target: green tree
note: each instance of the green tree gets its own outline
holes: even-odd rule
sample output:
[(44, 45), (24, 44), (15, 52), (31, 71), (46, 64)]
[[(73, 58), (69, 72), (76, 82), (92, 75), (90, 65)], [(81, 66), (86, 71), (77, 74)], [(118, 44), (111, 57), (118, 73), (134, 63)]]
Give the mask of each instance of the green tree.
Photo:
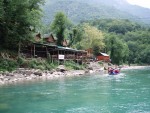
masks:
[[(111, 55), (112, 59), (112, 62), (117, 63), (117, 64), (123, 62), (123, 63), (136, 64), (134, 63), (140, 64), (142, 63), (147, 64), (145, 63), (149, 64), (149, 59), (148, 61), (149, 56), (149, 52), (147, 48), (148, 46), (149, 48), (150, 40), (150, 29), (148, 26), (144, 26), (137, 24), (139, 23), (132, 22), (128, 20), (124, 20), (108, 19), (100, 19), (102, 20), (98, 20), (88, 21), (91, 25), (96, 27), (100, 30), (106, 34), (105, 37), (105, 43), (106, 45), (105, 52), (107, 52)], [(126, 53), (126, 54), (122, 54), (124, 53)], [(117, 59), (120, 58), (122, 59)], [(123, 50), (123, 53), (122, 52)], [(117, 60), (119, 61), (116, 61)]]
[(124, 37), (124, 39), (127, 43), (130, 51), (129, 56), (129, 63), (149, 63), (148, 56), (145, 56), (149, 54), (149, 52), (147, 48), (148, 47), (149, 47), (150, 40), (149, 36), (150, 38), (150, 34), (148, 30), (137, 30), (137, 31), (125, 33), (127, 34)]
[(100, 47), (96, 45), (93, 45), (93, 49), (92, 47), (93, 51), (93, 53), (96, 57), (100, 52)]
[(148, 45), (149, 46), (145, 46), (145, 50), (144, 48), (140, 55), (143, 56), (141, 58), (141, 62), (145, 64), (150, 64), (150, 46)]
[(58, 12), (55, 16), (55, 18), (51, 26), (51, 28), (56, 35), (57, 39), (57, 45), (62, 46), (63, 46), (62, 43), (64, 40), (65, 30), (69, 27), (70, 23), (70, 22), (67, 18), (65, 14), (62, 12)]
[(0, 36), (1, 36), (0, 43), (4, 47), (10, 49), (15, 49), (17, 48), (19, 43), (22, 43), (27, 40), (30, 40), (32, 32), (31, 27), (35, 28), (34, 29), (38, 28), (41, 18), (41, 11), (40, 6), (45, 2), (42, 0), (5, 0), (1, 0), (0, 3), (0, 11), (5, 12), (1, 14), (0, 15), (0, 29), (1, 27)]
[(110, 51), (110, 56), (113, 64), (115, 64), (119, 65), (127, 61), (127, 59), (129, 54), (129, 50), (127, 44), (120, 39), (119, 39), (118, 35), (114, 34), (109, 34), (109, 35), (107, 34), (105, 38), (107, 39), (105, 41), (107, 50)]
[(70, 32), (69, 36), (70, 34), (69, 39), (69, 46), (73, 47), (74, 48), (81, 49), (81, 47), (80, 43), (82, 39), (84, 39), (85, 34), (84, 31), (83, 26), (82, 25), (78, 25), (73, 27), (72, 28), (70, 31)]
[[(95, 47), (99, 49), (97, 50), (102, 50), (104, 47), (105, 46), (104, 42), (103, 38), (104, 40), (102, 32), (95, 27), (91, 26), (88, 24), (84, 24), (84, 30), (85, 34), (84, 39), (82, 39), (80, 43), (83, 49), (93, 48), (91, 49), (96, 50)], [(96, 51), (93, 53), (98, 53)]]

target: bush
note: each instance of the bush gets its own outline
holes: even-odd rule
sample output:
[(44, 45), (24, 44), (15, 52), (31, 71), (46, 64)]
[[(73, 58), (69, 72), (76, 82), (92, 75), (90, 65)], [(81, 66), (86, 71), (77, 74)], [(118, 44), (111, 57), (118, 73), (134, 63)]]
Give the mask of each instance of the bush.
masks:
[[(56, 69), (58, 65), (58, 61), (56, 61), (50, 62), (49, 60), (45, 59), (32, 59), (28, 60), (21, 57), (20, 56), (17, 60), (17, 61), (9, 59), (4, 59), (0, 58), (0, 71), (12, 71), (19, 67), (28, 68), (38, 69), (45, 70), (49, 70)], [(69, 69), (80, 70), (85, 69), (86, 65), (78, 65), (80, 64), (73, 62), (75, 61), (67, 61), (63, 64)]]
[(75, 61), (66, 61), (64, 64), (68, 69), (81, 70), (85, 68), (85, 65), (78, 65), (80, 64), (73, 62)]
[(0, 58), (0, 71), (11, 71), (15, 70), (18, 66), (18, 63), (14, 60), (8, 59), (4, 59)]
[(17, 60), (17, 62), (20, 68), (21, 67), (26, 67), (27, 64), (25, 59), (21, 57), (20, 56)]
[(29, 68), (32, 68), (44, 70), (48, 70), (55, 69), (58, 65), (58, 63), (56, 62), (52, 62), (52, 63), (47, 60), (42, 59), (38, 60), (40, 59), (33, 59), (29, 61), (27, 62), (29, 62), (28, 65)]
[(38, 68), (45, 69), (44, 62), (40, 60), (36, 59), (35, 59), (28, 60), (29, 64), (28, 62), (28, 67), (31, 68), (40, 69)]

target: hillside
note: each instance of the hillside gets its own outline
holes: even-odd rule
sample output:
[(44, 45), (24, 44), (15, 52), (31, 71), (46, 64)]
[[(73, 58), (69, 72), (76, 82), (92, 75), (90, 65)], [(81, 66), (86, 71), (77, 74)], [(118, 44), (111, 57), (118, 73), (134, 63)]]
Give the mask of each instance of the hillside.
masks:
[(68, 17), (75, 23), (77, 23), (81, 21), (94, 19), (107, 18), (128, 19), (140, 22), (145, 22), (143, 23), (148, 24), (150, 21), (150, 9), (147, 9), (142, 7), (131, 5), (124, 0), (104, 0), (106, 1), (100, 0), (78, 0), (52, 0), (50, 1), (46, 0), (46, 2), (44, 6), (43, 5), (44, 17), (43, 19), (45, 23), (50, 23), (53, 19), (56, 12), (61, 11), (65, 12)]

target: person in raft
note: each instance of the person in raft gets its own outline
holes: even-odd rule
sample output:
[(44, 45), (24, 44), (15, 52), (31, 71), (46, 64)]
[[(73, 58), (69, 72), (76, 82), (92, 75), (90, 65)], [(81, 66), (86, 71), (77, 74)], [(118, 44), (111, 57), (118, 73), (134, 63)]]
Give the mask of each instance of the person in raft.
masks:
[(111, 67), (108, 67), (108, 74), (111, 75), (115, 75), (120, 73), (120, 69), (116, 68), (115, 69)]

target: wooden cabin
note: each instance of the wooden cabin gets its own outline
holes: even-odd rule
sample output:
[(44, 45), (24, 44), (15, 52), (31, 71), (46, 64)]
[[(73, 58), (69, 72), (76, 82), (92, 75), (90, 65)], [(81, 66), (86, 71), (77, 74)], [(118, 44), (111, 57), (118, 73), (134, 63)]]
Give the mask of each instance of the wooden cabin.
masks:
[(69, 46), (68, 45), (68, 43), (66, 39), (62, 42), (62, 45), (65, 47)]
[(37, 42), (41, 41), (41, 34), (39, 33), (35, 35), (34, 40)]
[(68, 41), (66, 40), (62, 41), (62, 46), (57, 46), (57, 38), (52, 34), (45, 34), (42, 39), (43, 39), (43, 43), (39, 42), (41, 41), (41, 35), (40, 33), (35, 36), (35, 42), (32, 43), (23, 48), (22, 49), (22, 53), (28, 58), (34, 57), (35, 58), (41, 57), (42, 58), (50, 58), (53, 62), (54, 60), (58, 61), (62, 61), (64, 62), (68, 60), (74, 61), (80, 63), (86, 62), (87, 56), (87, 51), (83, 50), (78, 50), (71, 48), (66, 47), (68, 46)]
[(108, 54), (104, 53), (99, 53), (97, 56), (97, 60), (100, 61), (110, 62), (110, 56)]
[[(56, 36), (55, 38), (53, 34), (45, 34), (43, 37), (44, 44), (45, 43), (53, 45), (56, 45), (57, 41), (57, 40)], [(69, 46), (68, 45), (68, 43), (66, 39), (63, 41), (62, 40), (62, 45), (65, 47)]]
[(54, 34), (45, 34), (43, 37), (43, 41), (46, 43), (52, 44), (56, 45), (56, 38), (52, 35)]
[(38, 58), (36, 57), (46, 58), (50, 58), (51, 60), (62, 61), (64, 62), (68, 60), (74, 61), (79, 63), (86, 62), (87, 54), (87, 52), (83, 50), (78, 50), (66, 47), (54, 45), (46, 44), (36, 43), (32, 43), (32, 44), (28, 46), (22, 50), (22, 53), (26, 54), (29, 57), (27, 58), (33, 57)]

